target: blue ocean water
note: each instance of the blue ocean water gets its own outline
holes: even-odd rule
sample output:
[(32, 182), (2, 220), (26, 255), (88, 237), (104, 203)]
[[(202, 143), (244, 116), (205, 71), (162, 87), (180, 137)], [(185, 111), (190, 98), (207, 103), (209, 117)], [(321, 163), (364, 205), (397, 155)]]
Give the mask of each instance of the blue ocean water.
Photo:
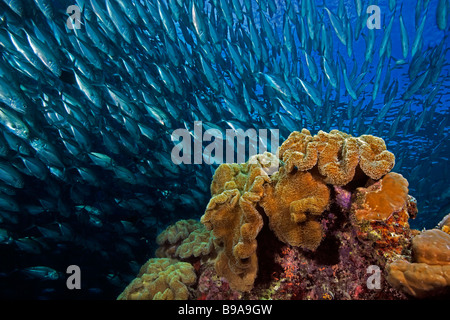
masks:
[[(202, 40), (192, 20), (192, 2), (155, 0), (83, 1), (2, 0), (0, 4), (0, 109), (6, 111), (0, 127), (0, 189), (0, 297), (42, 299), (114, 299), (134, 277), (142, 263), (154, 255), (156, 236), (167, 226), (181, 219), (201, 217), (210, 197), (209, 186), (216, 165), (198, 164), (175, 165), (170, 157), (173, 149), (172, 132), (177, 129), (194, 130), (194, 121), (203, 121), (204, 128), (279, 129), (282, 141), (294, 130), (308, 129), (313, 133), (337, 129), (354, 135), (371, 134), (382, 138), (396, 157), (394, 171), (402, 174), (409, 182), (409, 193), (418, 200), (419, 215), (409, 223), (416, 229), (432, 228), (450, 211), (449, 158), (449, 34), (448, 13), (444, 31), (438, 27), (438, 5), (444, 1), (361, 1), (362, 13), (358, 15), (355, 0), (335, 1), (194, 0), (202, 20), (207, 40)], [(79, 265), (81, 272), (81, 289), (69, 290), (66, 285), (68, 265)], [(365, 23), (369, 4), (379, 6), (381, 29), (369, 30)], [(69, 5), (80, 7), (81, 29), (67, 28)], [(303, 89), (297, 78), (312, 84), (324, 103), (319, 107)], [(323, 67), (324, 56), (338, 76), (336, 89), (329, 83)], [(324, 6), (337, 17), (347, 40), (346, 45), (340, 41), (339, 33)], [(400, 15), (403, 19), (409, 42), (407, 56), (403, 56)], [(292, 116), (281, 104), (281, 99), (299, 111), (299, 117)], [(344, 68), (357, 97), (353, 100), (343, 77)], [(383, 56), (379, 54), (392, 17), (393, 23)], [(264, 75), (268, 75), (283, 86), (270, 85)], [(317, 80), (313, 74), (315, 68), (307, 63), (307, 55), (317, 69)], [(366, 51), (372, 35), (373, 52)], [(311, 4), (312, 15), (304, 11)], [(268, 28), (275, 36), (272, 44)], [(268, 25), (261, 22), (262, 13)]]

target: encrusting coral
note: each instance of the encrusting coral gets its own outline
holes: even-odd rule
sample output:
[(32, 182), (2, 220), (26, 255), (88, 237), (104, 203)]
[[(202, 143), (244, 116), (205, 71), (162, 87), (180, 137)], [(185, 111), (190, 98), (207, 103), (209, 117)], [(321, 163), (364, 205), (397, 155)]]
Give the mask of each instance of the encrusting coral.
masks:
[(166, 258), (154, 258), (148, 260), (141, 268), (138, 275), (125, 289), (119, 296), (117, 300), (187, 300), (189, 296), (188, 286), (193, 285), (197, 279), (194, 268), (191, 264), (184, 262), (179, 262), (175, 260)]
[(391, 171), (378, 181), (369, 180), (366, 187), (361, 187), (357, 188), (353, 195), (353, 199), (351, 207), (351, 220), (357, 233), (358, 238), (363, 241), (368, 241), (372, 243), (373, 248), (390, 261), (394, 260), (401, 256), (409, 246), (410, 238), (415, 231), (409, 229), (408, 218), (415, 218), (417, 212), (417, 208), (415, 199), (408, 195), (408, 181), (401, 175)]
[(434, 296), (446, 290), (448, 291), (450, 286), (450, 266), (446, 265), (429, 265), (425, 263), (413, 263), (403, 260), (397, 260), (387, 266), (388, 277), (387, 278), (388, 282), (394, 287), (399, 289), (412, 296), (418, 298), (425, 298)]
[(421, 263), (425, 263), (431, 265), (450, 265), (450, 235), (440, 230), (436, 229), (431, 229), (423, 232), (415, 237), (412, 242), (413, 258), (415, 262)]
[(394, 212), (398, 212), (403, 208), (404, 208), (408, 199), (408, 182), (401, 174), (390, 172), (377, 182), (373, 184), (362, 192), (362, 188), (358, 188), (357, 192), (358, 194), (356, 202), (355, 216), (358, 221), (365, 220), (369, 221), (376, 220), (387, 220)]

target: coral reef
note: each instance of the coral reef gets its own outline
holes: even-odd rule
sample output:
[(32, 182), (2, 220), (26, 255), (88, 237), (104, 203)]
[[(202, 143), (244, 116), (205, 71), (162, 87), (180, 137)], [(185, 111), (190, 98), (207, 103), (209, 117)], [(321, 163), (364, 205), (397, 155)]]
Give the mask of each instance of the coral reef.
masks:
[(450, 294), (450, 235), (438, 229), (434, 229), (425, 231), (413, 238), (412, 243), (412, 262), (400, 259), (393, 262), (387, 266), (388, 280), (391, 285), (403, 291), (409, 295), (419, 298), (423, 298), (435, 296), (441, 294)]
[(148, 260), (141, 268), (138, 275), (125, 289), (119, 296), (117, 300), (185, 300), (189, 298), (189, 293), (188, 286), (193, 285), (197, 279), (194, 268), (191, 264), (183, 262), (177, 262), (176, 260), (165, 258), (154, 258)]
[(247, 299), (398, 299), (440, 297), (450, 293), (450, 215), (444, 218), (436, 229), (421, 232), (410, 228), (408, 221), (418, 215), (417, 202), (409, 193), (407, 180), (400, 174), (391, 172), (395, 160), (382, 139), (367, 135), (356, 137), (334, 130), (329, 133), (321, 131), (313, 137), (307, 129), (293, 133), (280, 147), (276, 156), (267, 152), (253, 157), (243, 164), (222, 164), (216, 170), (211, 185), (211, 199), (200, 221), (184, 220), (171, 225), (157, 237), (159, 248), (156, 255), (167, 259), (151, 259), (143, 266), (139, 275), (125, 290), (119, 298), (134, 298)]
[(270, 228), (281, 242), (313, 251), (317, 249), (323, 238), (322, 226), (318, 219), (330, 204), (330, 189), (327, 184), (340, 186), (348, 184), (354, 178), (356, 170), (367, 172), (366, 179), (370, 178), (377, 179), (390, 171), (395, 161), (393, 154), (387, 151), (383, 139), (367, 136), (363, 136), (359, 138), (334, 130), (329, 133), (321, 131), (313, 137), (308, 130), (304, 129), (300, 132), (293, 132), (279, 148), (278, 156), (282, 164), (278, 172), (269, 177), (261, 163), (272, 163), (274, 156), (266, 152), (262, 158), (269, 159), (264, 161), (251, 159), (246, 164), (223, 164), (216, 170), (211, 186), (212, 198), (201, 220), (207, 227), (213, 231), (213, 235), (223, 247), (219, 252), (215, 266), (218, 273), (229, 281), (231, 288), (243, 291), (251, 290), (258, 271), (258, 262), (256, 253), (257, 245), (256, 238), (263, 225), (263, 216), (267, 216)]

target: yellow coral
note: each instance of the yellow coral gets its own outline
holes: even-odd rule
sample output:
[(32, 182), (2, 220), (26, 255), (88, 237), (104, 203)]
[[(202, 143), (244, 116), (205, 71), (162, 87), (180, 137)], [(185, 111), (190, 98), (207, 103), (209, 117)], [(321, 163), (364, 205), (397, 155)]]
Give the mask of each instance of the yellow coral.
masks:
[(358, 162), (359, 161), (358, 146), (356, 138), (333, 129), (329, 134), (320, 130), (316, 137), (318, 141), (318, 149), (320, 153), (318, 163), (319, 173), (326, 177), (324, 182), (335, 185), (344, 185), (348, 183), (353, 179)]
[(211, 236), (211, 232), (207, 230), (203, 227), (195, 230), (189, 235), (189, 237), (182, 241), (176, 250), (175, 256), (182, 259), (186, 259), (191, 257), (195, 257), (206, 256), (210, 254), (214, 251), (214, 244)]
[(407, 205), (408, 197), (408, 182), (403, 176), (397, 173), (392, 172), (385, 175), (382, 180), (374, 184), (368, 188), (358, 188), (357, 192), (362, 196), (357, 196), (358, 200), (353, 208), (355, 217), (358, 221), (365, 220), (369, 221), (378, 220), (387, 220), (394, 212), (398, 212)]
[(265, 197), (261, 201), (261, 205), (269, 219), (269, 226), (280, 240), (293, 246), (300, 246), (308, 249), (315, 250), (321, 242), (322, 236), (322, 228), (319, 222), (315, 221), (315, 217), (321, 214), (327, 207), (330, 195), (330, 191), (324, 182), (316, 175), (314, 175), (310, 172), (304, 172), (300, 171), (289, 173), (282, 167), (277, 175), (272, 178), (272, 182), (266, 185)]
[(307, 129), (303, 129), (301, 133), (296, 131), (292, 132), (288, 138), (280, 147), (278, 152), (280, 159), (285, 163), (286, 171), (291, 172), (295, 167), (301, 171), (305, 171), (309, 170), (313, 168), (317, 162), (318, 158), (317, 145), (313, 140), (313, 138), (310, 133)]
[(258, 156), (250, 159), (247, 163), (239, 165), (235, 164), (223, 164), (216, 169), (211, 187), (212, 197), (201, 220), (217, 240), (219, 253), (215, 265), (216, 272), (227, 279), (231, 288), (241, 291), (248, 291), (253, 287), (253, 283), (257, 273), (257, 262), (256, 251), (257, 245), (256, 238), (263, 225), (263, 220), (256, 207), (263, 194), (263, 184), (270, 180), (264, 168), (272, 162), (273, 155), (266, 153), (264, 157)]
[(193, 266), (188, 263), (166, 258), (159, 259), (155, 258), (149, 260), (142, 266), (137, 278), (134, 279), (117, 298), (119, 300), (185, 300), (189, 298), (188, 286), (193, 285), (196, 281), (196, 275)]
[(442, 231), (448, 234), (450, 234), (450, 227), (446, 225), (445, 224), (442, 228)]
[(190, 219), (188, 220), (180, 220), (166, 228), (157, 238), (157, 242), (160, 246), (155, 253), (156, 257), (161, 258), (174, 258), (187, 259), (193, 257), (207, 256), (214, 252), (214, 244), (210, 233), (200, 221)]

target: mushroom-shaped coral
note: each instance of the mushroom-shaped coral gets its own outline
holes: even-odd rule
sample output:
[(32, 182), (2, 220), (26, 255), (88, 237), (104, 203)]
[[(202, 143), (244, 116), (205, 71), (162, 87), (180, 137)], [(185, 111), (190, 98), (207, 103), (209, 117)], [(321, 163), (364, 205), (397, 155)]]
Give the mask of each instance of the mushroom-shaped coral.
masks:
[(413, 257), (413, 263), (403, 260), (397, 260), (387, 266), (388, 275), (387, 279), (390, 284), (396, 288), (401, 290), (410, 295), (419, 298), (423, 298), (444, 293), (450, 293), (450, 235), (438, 229), (424, 231), (413, 239), (412, 243)]
[(285, 164), (287, 171), (291, 172), (294, 168), (301, 171), (306, 171), (311, 169), (317, 164), (320, 174), (324, 176), (324, 181), (329, 184), (338, 185), (345, 185), (351, 181), (354, 177), (358, 164), (363, 172), (369, 177), (376, 180), (380, 178), (391, 170), (395, 163), (395, 158), (393, 154), (386, 150), (386, 146), (383, 139), (369, 135), (364, 135), (358, 138), (352, 136), (334, 129), (328, 133), (321, 131), (313, 137), (307, 129), (303, 129), (302, 132), (292, 132), (286, 141), (280, 146), (279, 153), (279, 157)]
[(211, 232), (204, 227), (195, 230), (179, 245), (174, 255), (182, 259), (186, 259), (192, 257), (196, 257), (207, 256), (214, 252), (214, 244), (213, 240), (211, 236)]
[(228, 280), (231, 288), (240, 291), (247, 291), (251, 289), (257, 273), (257, 258), (256, 253), (257, 245), (256, 238), (263, 225), (263, 219), (257, 208), (258, 203), (263, 195), (263, 184), (270, 180), (265, 170), (269, 166), (274, 162), (274, 156), (269, 153), (265, 153), (262, 158), (261, 155), (253, 157), (245, 164), (222, 164), (215, 172), (211, 186), (212, 197), (201, 220), (217, 240), (218, 254), (215, 265), (216, 272)]
[(307, 129), (303, 129), (302, 132), (295, 131), (290, 134), (287, 140), (283, 142), (278, 151), (279, 158), (285, 163), (286, 171), (291, 172), (294, 168), (294, 167), (301, 171), (306, 171), (312, 169), (316, 165), (318, 158), (317, 147), (317, 143), (313, 141), (313, 138)]
[(194, 268), (191, 264), (184, 262), (179, 262), (176, 260), (165, 258), (160, 259), (154, 258), (148, 260), (141, 268), (138, 275), (125, 289), (118, 297), (118, 300), (185, 300), (189, 298), (189, 293), (188, 286), (193, 285), (196, 281), (196, 276)]
[(265, 185), (265, 197), (261, 200), (261, 205), (269, 219), (269, 225), (271, 229), (280, 240), (294, 246), (300, 246), (312, 250), (316, 250), (322, 239), (322, 228), (320, 223), (316, 219), (327, 207), (329, 202), (330, 192), (328, 188), (318, 175), (314, 175), (310, 172), (294, 171), (290, 174), (283, 166), (278, 173), (272, 177), (272, 183)]

